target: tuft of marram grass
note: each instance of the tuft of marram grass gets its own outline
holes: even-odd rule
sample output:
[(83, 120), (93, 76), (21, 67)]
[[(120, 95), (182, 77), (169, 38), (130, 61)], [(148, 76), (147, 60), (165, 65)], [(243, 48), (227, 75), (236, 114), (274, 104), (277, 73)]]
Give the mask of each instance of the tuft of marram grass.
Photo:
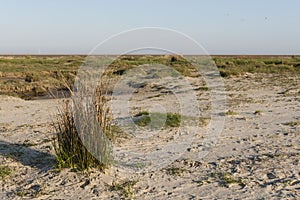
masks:
[[(105, 95), (107, 94), (105, 91), (104, 85), (100, 83), (92, 100), (84, 102), (86, 104), (82, 104), (83, 101), (77, 101), (73, 98), (65, 101), (63, 107), (59, 111), (58, 118), (54, 126), (57, 133), (55, 138), (53, 144), (55, 150), (57, 166), (59, 168), (75, 168), (79, 170), (88, 170), (91, 168), (98, 168), (103, 172), (111, 163), (111, 139), (113, 138), (111, 126), (112, 127), (111, 119), (109, 116), (110, 109)], [(80, 127), (80, 131), (76, 130)]]

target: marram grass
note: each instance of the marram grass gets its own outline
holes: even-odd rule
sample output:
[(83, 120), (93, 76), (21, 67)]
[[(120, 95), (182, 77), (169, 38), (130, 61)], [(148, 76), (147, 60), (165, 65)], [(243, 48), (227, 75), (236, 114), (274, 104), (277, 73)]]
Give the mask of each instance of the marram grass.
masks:
[(99, 88), (98, 88), (92, 101), (87, 101), (84, 106), (81, 102), (79, 103), (73, 99), (65, 101), (63, 107), (59, 111), (58, 118), (55, 123), (56, 136), (53, 142), (56, 157), (57, 168), (74, 168), (80, 170), (88, 170), (91, 168), (98, 168), (103, 172), (111, 163), (111, 142), (112, 137), (111, 124), (111, 119), (109, 116), (109, 107), (105, 97), (106, 94), (103, 89), (103, 84), (100, 84)]

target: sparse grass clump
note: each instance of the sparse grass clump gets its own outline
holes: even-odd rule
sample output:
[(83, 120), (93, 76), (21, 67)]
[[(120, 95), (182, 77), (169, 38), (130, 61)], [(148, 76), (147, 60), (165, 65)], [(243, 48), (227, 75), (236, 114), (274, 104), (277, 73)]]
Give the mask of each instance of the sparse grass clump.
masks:
[(5, 166), (0, 166), (0, 176), (3, 181), (7, 176), (9, 176), (11, 173), (11, 171), (9, 167)]
[(133, 188), (137, 183), (139, 181), (135, 180), (127, 180), (120, 182), (116, 182), (114, 181), (110, 187), (110, 191), (115, 191), (120, 192), (120, 194), (123, 198), (127, 199), (131, 199), (133, 197), (134, 193)]
[(244, 186), (244, 184), (240, 178), (236, 178), (231, 175), (227, 173), (217, 172), (213, 172), (215, 173), (211, 173), (211, 177), (212, 177), (219, 180), (219, 185), (225, 187), (227, 187), (232, 184), (237, 184), (241, 186)]
[(96, 160), (88, 151), (82, 142), (80, 138), (76, 129), (75, 121), (74, 116), (74, 112), (71, 108), (68, 102), (66, 102), (63, 109), (60, 112), (58, 120), (56, 124), (57, 137), (54, 141), (54, 145), (56, 156), (56, 162), (58, 168), (79, 168), (83, 170), (91, 167), (96, 164), (101, 166), (99, 167), (102, 168), (101, 163)]
[(179, 127), (181, 122), (181, 115), (176, 113), (167, 113), (167, 117), (166, 124), (167, 127)]
[(144, 127), (150, 124), (151, 120), (150, 116), (148, 115), (150, 114), (139, 114), (141, 113), (138, 114), (134, 117), (141, 117), (135, 121), (135, 124), (139, 126)]
[[(93, 167), (96, 167), (103, 171), (107, 167), (110, 165), (111, 160), (110, 156), (111, 152), (110, 139), (112, 138), (111, 125), (111, 120), (109, 116), (109, 108), (106, 101), (104, 92), (101, 84), (96, 93), (93, 102), (87, 102), (86, 105), (81, 105), (83, 102), (76, 102), (73, 100), (69, 101), (65, 101), (64, 107), (60, 111), (57, 122), (55, 124), (57, 135), (53, 142), (55, 150), (57, 165), (58, 167), (75, 168), (81, 170), (88, 170)], [(95, 110), (96, 116), (90, 114), (93, 109)], [(80, 127), (80, 133), (78, 130)]]
[(174, 176), (178, 176), (187, 171), (187, 170), (182, 168), (176, 167), (172, 167), (165, 169), (167, 174), (170, 175)]

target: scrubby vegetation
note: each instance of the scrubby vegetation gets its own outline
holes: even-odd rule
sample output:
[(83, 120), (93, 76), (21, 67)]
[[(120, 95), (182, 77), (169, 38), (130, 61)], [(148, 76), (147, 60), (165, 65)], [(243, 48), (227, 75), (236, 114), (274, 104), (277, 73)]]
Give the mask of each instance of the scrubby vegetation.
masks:
[(123, 200), (124, 199), (132, 199), (134, 192), (133, 188), (137, 183), (139, 181), (135, 180), (123, 180), (125, 181), (116, 182), (114, 181), (110, 187), (110, 191), (114, 191), (119, 192), (119, 193)]
[(219, 181), (219, 185), (225, 187), (229, 187), (229, 185), (233, 184), (237, 184), (243, 187), (244, 187), (244, 183), (242, 182), (241, 178), (236, 178), (231, 175), (232, 174), (221, 172), (213, 172), (215, 173), (211, 173), (211, 177), (218, 180)]
[(26, 99), (32, 99), (33, 97), (45, 95), (50, 92), (60, 90), (65, 90), (65, 82), (67, 82), (71, 85), (76, 75), (76, 71), (84, 59), (84, 57), (80, 56), (5, 56), (0, 57), (0, 94), (4, 94), (8, 95), (17, 96)]
[(213, 58), (219, 70), (222, 77), (227, 77), (231, 76), (242, 75), (246, 73), (272, 73), (276, 74), (289, 73), (295, 73), (300, 74), (300, 57), (291, 56), (287, 56), (283, 57), (277, 56), (272, 57), (270, 56), (215, 56)]
[[(2, 56), (0, 59), (0, 94), (16, 96), (26, 99), (31, 99), (37, 96), (42, 96), (48, 93), (54, 93), (58, 91), (66, 90), (65, 83), (72, 85), (78, 69), (86, 58), (85, 56)], [(287, 73), (300, 74), (300, 58), (296, 56), (241, 56), (212, 56), (213, 60), (220, 71), (221, 76), (226, 77), (242, 75), (246, 73), (273, 73), (278, 74)], [(148, 64), (161, 64), (169, 66), (175, 69), (181, 74), (185, 76), (192, 76), (197, 75), (196, 71), (190, 63), (182, 57), (169, 55), (167, 56), (121, 56), (110, 65), (105, 73), (117, 76), (125, 74), (127, 70), (139, 65)], [(213, 63), (208, 61), (199, 59), (203, 66)]]

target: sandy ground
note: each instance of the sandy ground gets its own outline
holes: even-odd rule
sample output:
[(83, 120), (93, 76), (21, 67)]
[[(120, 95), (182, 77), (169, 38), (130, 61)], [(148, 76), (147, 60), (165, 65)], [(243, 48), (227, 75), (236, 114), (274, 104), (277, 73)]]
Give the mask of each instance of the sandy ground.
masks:
[[(4, 96), (0, 96), (0, 154), (1, 166), (8, 166), (12, 173), (1, 180), (0, 199), (122, 199), (128, 196), (134, 199), (300, 199), (300, 124), (290, 122), (300, 122), (300, 98), (299, 77), (291, 77), (249, 74), (242, 77), (225, 79), (226, 95), (226, 109), (233, 111), (232, 115), (226, 115), (224, 129), (217, 139), (216, 144), (209, 149), (209, 153), (206, 157), (199, 159), (195, 155), (201, 146), (201, 135), (209, 125), (202, 125), (192, 144), (181, 157), (164, 167), (156, 170), (139, 173), (127, 173), (114, 167), (108, 170), (103, 174), (94, 170), (89, 174), (77, 172), (71, 169), (64, 169), (59, 171), (54, 168), (54, 152), (50, 140), (54, 132), (51, 123), (57, 111), (57, 107), (62, 100), (43, 100), (25, 101), (17, 98)], [(157, 91), (147, 91), (147, 87), (143, 87), (135, 96), (132, 111), (141, 110), (139, 102), (143, 102), (143, 106), (148, 107), (156, 102), (163, 102), (162, 98), (166, 93), (163, 88), (156, 87)], [(205, 111), (209, 111), (209, 91), (197, 90), (197, 96), (201, 104), (200, 109), (204, 118), (208, 116)], [(143, 143), (144, 146), (151, 149), (151, 144), (159, 142), (163, 145), (168, 142), (170, 134), (176, 134), (176, 130), (170, 129), (161, 132), (159, 137)], [(136, 182), (131, 188), (121, 184), (125, 182), (130, 180)], [(126, 141), (117, 145), (128, 149), (133, 148)], [(123, 186), (116, 191), (111, 188), (114, 183)], [(198, 87), (202, 85), (196, 81), (193, 86)], [(162, 133), (168, 136), (163, 138)]]

